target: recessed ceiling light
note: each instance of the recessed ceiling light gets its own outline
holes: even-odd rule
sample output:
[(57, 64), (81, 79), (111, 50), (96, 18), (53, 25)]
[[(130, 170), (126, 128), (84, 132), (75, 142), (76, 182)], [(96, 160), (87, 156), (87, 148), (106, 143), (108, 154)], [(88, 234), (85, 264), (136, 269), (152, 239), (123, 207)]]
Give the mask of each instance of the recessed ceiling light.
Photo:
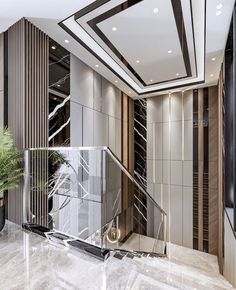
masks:
[(140, 60), (136, 60), (136, 63), (140, 63)]
[(55, 98), (54, 96), (53, 100), (57, 100), (56, 96)]
[(129, 91), (129, 94), (131, 94), (131, 91)]
[(62, 85), (58, 84), (57, 83), (57, 87), (60, 87)]
[(112, 27), (112, 31), (117, 31), (117, 27)]
[(94, 66), (98, 68), (100, 66), (97, 64)]
[(56, 48), (56, 46), (51, 46), (51, 47), (54, 51)]
[(223, 11), (219, 10), (217, 11), (216, 12), (216, 16), (220, 16), (222, 13), (222, 12)]
[(210, 60), (215, 61), (217, 59), (214, 57)]
[(65, 39), (65, 43), (69, 43), (69, 40), (67, 39)]
[(210, 77), (214, 77), (214, 74), (210, 74)]
[(151, 80), (150, 78), (150, 82), (153, 82), (152, 78)]
[(223, 4), (222, 3), (218, 3), (220, 4), (217, 4), (216, 9), (219, 10), (223, 8)]
[(168, 54), (171, 54), (172, 52), (172, 50), (168, 50)]
[(179, 73), (176, 73), (176, 76), (179, 76)]
[(159, 11), (159, 9), (158, 8), (154, 8), (153, 11), (153, 13), (157, 14)]
[(115, 83), (118, 83), (118, 80), (115, 80)]

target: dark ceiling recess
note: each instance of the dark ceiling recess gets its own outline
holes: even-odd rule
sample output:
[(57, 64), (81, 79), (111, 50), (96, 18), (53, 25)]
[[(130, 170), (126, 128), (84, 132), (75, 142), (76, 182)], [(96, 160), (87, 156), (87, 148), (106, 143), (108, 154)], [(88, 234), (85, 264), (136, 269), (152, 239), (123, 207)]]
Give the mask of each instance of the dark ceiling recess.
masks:
[(49, 44), (49, 88), (58, 92), (68, 95), (70, 94), (70, 53), (65, 49), (57, 43), (54, 40), (50, 39)]

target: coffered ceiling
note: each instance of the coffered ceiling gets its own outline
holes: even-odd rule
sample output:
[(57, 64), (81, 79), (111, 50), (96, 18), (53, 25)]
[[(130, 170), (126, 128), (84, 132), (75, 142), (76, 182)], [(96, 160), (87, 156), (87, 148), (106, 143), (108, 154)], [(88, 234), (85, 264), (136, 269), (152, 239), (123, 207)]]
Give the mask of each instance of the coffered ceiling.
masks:
[(155, 95), (164, 91), (175, 90), (185, 87), (193, 87), (212, 85), (216, 84), (223, 59), (225, 45), (234, 4), (234, 0), (136, 0), (129, 1), (121, 0), (99, 0), (95, 1), (89, 0), (48, 0), (0, 0), (0, 32), (4, 31), (17, 20), (24, 16), (51, 37), (118, 87), (132, 97), (142, 96), (143, 97)]
[(184, 82), (198, 83), (204, 81), (204, 74), (205, 28), (205, 0), (135, 0), (131, 1), (117, 0), (109, 1), (97, 0), (60, 23), (61, 27), (83, 46), (118, 77), (137, 93), (140, 95), (178, 86), (182, 86)]

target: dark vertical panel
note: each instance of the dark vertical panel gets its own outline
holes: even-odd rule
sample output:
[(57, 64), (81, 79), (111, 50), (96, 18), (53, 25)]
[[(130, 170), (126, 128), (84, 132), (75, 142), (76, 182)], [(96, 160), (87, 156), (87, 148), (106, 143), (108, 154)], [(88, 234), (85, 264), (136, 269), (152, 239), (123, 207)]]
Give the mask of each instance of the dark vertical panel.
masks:
[(193, 93), (193, 247), (194, 249), (198, 249), (198, 90), (194, 90)]
[[(9, 102), (9, 126), (13, 132), (16, 146), (23, 149), (33, 147), (48, 147), (48, 37), (42, 32), (25, 19), (21, 19), (8, 30), (8, 50), (9, 54), (8, 58), (9, 92), (8, 96)], [(35, 222), (40, 224), (47, 225), (47, 193), (37, 188), (37, 181), (46, 181), (47, 175), (46, 157), (41, 154), (37, 153), (31, 164), (31, 168), (33, 169), (34, 177), (31, 184), (36, 188), (32, 194), (32, 210), (36, 216)], [(23, 199), (23, 190), (22, 185), (16, 190), (12, 190), (9, 196), (9, 219), (20, 224), (22, 221)]]

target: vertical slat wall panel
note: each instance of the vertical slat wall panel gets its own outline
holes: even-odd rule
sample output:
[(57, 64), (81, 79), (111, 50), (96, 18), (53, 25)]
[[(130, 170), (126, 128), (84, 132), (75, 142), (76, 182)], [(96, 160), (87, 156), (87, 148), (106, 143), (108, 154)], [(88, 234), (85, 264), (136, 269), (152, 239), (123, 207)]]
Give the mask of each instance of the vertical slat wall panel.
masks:
[(218, 232), (219, 224), (218, 196), (219, 191), (218, 186), (218, 153), (218, 109), (218, 91), (216, 86), (209, 88), (209, 253), (217, 255), (218, 253), (218, 244), (219, 230)]
[[(25, 19), (22, 19), (9, 29), (8, 35), (9, 63), (8, 65), (9, 87), (8, 97), (9, 101), (9, 113), (8, 111), (9, 126), (13, 133), (15, 144), (18, 148), (44, 147), (48, 147), (48, 63), (49, 59), (48, 42), (48, 37), (42, 32)], [(47, 226), (47, 192), (37, 187), (37, 181), (47, 180), (47, 156), (43, 153), (34, 153), (33, 160), (30, 165), (34, 174), (32, 183), (36, 188), (32, 194), (32, 209), (36, 216), (34, 222)], [(9, 220), (22, 224), (23, 196), (23, 182), (19, 188), (9, 193)]]
[(204, 137), (203, 116), (203, 101), (204, 103), (203, 96), (203, 90), (201, 89), (199, 90), (198, 105), (198, 156), (198, 232), (199, 236), (198, 239), (198, 249), (202, 251), (203, 251), (203, 182), (204, 162)]

